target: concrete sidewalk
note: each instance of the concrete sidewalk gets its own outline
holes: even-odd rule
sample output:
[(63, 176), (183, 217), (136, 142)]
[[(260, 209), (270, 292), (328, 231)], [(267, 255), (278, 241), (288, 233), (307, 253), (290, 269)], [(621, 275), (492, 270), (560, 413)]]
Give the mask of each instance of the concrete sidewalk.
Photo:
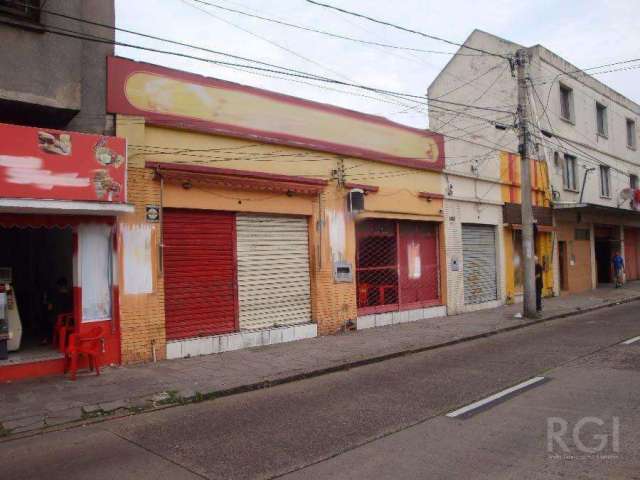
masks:
[[(75, 383), (59, 376), (0, 385), (0, 437), (8, 438), (13, 435), (55, 427), (69, 423), (91, 421), (109, 416), (125, 415), (260, 388), (452, 344), (527, 326), (537, 322), (513, 318), (522, 309), (518, 304), (456, 316), (435, 318), (342, 334), (193, 358), (105, 369), (100, 377), (89, 374), (80, 376)], [(545, 300), (543, 320), (550, 320), (634, 300), (640, 300), (640, 282), (631, 282), (621, 289), (603, 288), (583, 294)]]

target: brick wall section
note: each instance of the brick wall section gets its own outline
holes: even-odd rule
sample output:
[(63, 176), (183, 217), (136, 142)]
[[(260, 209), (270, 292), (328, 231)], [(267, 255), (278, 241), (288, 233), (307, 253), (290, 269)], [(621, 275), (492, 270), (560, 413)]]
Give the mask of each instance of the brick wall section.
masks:
[[(154, 344), (158, 360), (164, 358), (165, 350), (164, 291), (163, 279), (158, 273), (158, 244), (159, 229), (156, 223), (152, 236), (153, 282), (154, 288), (152, 294), (140, 295), (121, 295), (121, 328), (122, 362), (126, 364), (152, 360)], [(133, 224), (146, 223), (145, 216), (145, 205), (159, 205), (160, 200), (158, 182), (153, 180), (153, 172), (130, 164), (128, 171), (128, 201), (135, 206), (135, 213), (122, 218), (122, 223)]]

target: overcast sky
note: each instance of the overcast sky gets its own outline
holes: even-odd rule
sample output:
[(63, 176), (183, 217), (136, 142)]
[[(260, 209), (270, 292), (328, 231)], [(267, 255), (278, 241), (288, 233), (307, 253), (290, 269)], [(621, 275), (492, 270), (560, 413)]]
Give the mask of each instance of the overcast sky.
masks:
[[(116, 20), (119, 27), (134, 30), (324, 76), (383, 89), (424, 95), (429, 84), (449, 59), (450, 55), (417, 53), (355, 43), (298, 30), (206, 6), (193, 0), (116, 0)], [(640, 3), (636, 0), (532, 0), (528, 1), (490, 0), (447, 0), (436, 2), (425, 0), (320, 0), (340, 7), (458, 42), (463, 42), (475, 27), (527, 46), (541, 44), (578, 66), (584, 68), (640, 57)], [(423, 128), (427, 126), (426, 112), (410, 110), (391, 99), (356, 89), (327, 85), (313, 86), (233, 69), (199, 61), (127, 48), (116, 47), (118, 55), (206, 75), (383, 116), (398, 122)], [(454, 52), (455, 47), (315, 6), (303, 0), (205, 0), (210, 3), (304, 26), (368, 40), (414, 48)], [(640, 104), (640, 68), (598, 75), (598, 79)], [(234, 61), (227, 58), (125, 34), (118, 33), (118, 40), (220, 60)], [(332, 87), (348, 93), (335, 92)]]

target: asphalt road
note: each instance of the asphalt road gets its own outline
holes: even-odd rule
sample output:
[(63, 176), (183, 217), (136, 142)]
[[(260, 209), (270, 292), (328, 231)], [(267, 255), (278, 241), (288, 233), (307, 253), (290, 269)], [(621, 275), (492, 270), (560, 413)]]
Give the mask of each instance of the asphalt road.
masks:
[[(276, 478), (338, 478), (361, 479), (392, 478), (640, 478), (640, 344), (617, 345), (623, 340), (640, 335), (640, 303), (631, 303), (458, 345), (263, 390), (0, 444), (0, 477), (10, 479), (107, 479)], [(466, 419), (448, 418), (444, 414), (537, 375), (544, 375), (548, 381), (487, 408)], [(549, 448), (549, 418), (557, 435)], [(562, 436), (558, 432), (564, 422), (567, 431)]]

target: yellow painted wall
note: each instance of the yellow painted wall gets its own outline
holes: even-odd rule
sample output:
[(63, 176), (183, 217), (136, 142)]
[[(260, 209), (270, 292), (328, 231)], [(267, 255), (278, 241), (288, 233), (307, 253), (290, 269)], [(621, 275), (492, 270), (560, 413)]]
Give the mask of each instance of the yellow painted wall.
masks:
[[(117, 135), (128, 139), (129, 151), (129, 201), (135, 205), (135, 213), (122, 218), (123, 223), (145, 225), (145, 205), (158, 205), (160, 201), (160, 187), (151, 170), (144, 168), (145, 161), (179, 163), (328, 179), (328, 185), (320, 195), (304, 195), (227, 189), (194, 180), (190, 189), (184, 189), (181, 182), (167, 180), (163, 193), (164, 205), (168, 207), (193, 208), (265, 213), (306, 215), (309, 219), (312, 316), (321, 334), (338, 332), (348, 320), (355, 320), (357, 316), (355, 283), (335, 283), (333, 277), (333, 259), (338, 257), (352, 264), (355, 272), (355, 219), (346, 209), (346, 197), (349, 189), (338, 184), (336, 171), (343, 171), (345, 182), (378, 186), (380, 191), (366, 195), (364, 216), (381, 216), (440, 221), (442, 217), (442, 198), (428, 200), (419, 196), (419, 192), (442, 193), (440, 173), (420, 170), (320, 152), (167, 128), (145, 125), (143, 118), (129, 116), (117, 116)], [(153, 234), (153, 258), (154, 291), (150, 294), (131, 295), (121, 292), (121, 312), (123, 363), (150, 360), (154, 343), (160, 359), (164, 356), (164, 287), (158, 265), (158, 235)], [(338, 222), (343, 222), (345, 243), (340, 249), (331, 243), (331, 232)], [(443, 268), (440, 285), (446, 286)], [(445, 242), (441, 241), (441, 257)]]
[[(506, 203), (521, 203), (520, 177), (521, 173), (521, 161), (520, 156), (506, 152), (500, 152), (502, 200)], [(535, 250), (537, 255), (545, 268), (543, 276), (543, 296), (551, 296), (553, 292), (553, 234), (548, 232), (538, 232), (535, 242)], [(545, 161), (530, 160), (532, 180), (532, 202), (534, 206), (549, 207), (551, 200), (551, 191), (547, 165)], [(521, 293), (521, 289), (516, 289), (515, 284), (513, 258), (514, 260), (513, 229), (505, 225), (504, 229), (506, 293), (508, 301), (513, 301), (516, 295)]]

